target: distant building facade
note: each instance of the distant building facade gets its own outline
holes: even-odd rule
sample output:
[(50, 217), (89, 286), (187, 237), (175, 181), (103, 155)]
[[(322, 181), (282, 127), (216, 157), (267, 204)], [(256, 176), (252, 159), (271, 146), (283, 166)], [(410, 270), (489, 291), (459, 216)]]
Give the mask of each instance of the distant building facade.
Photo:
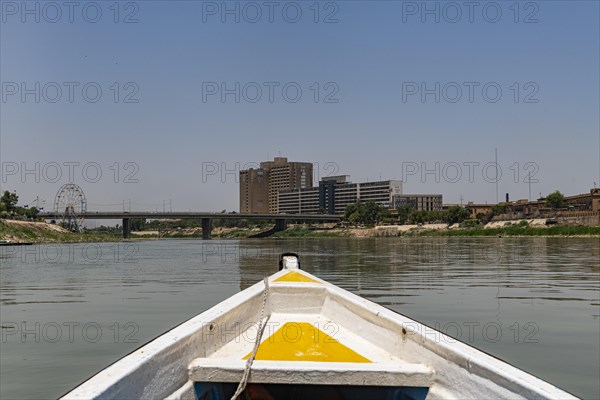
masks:
[(392, 180), (358, 183), (348, 182), (348, 176), (344, 176), (326, 177), (321, 180), (318, 187), (302, 189), (295, 189), (279, 190), (278, 195), (278, 212), (291, 214), (308, 213), (343, 214), (347, 205), (362, 201), (372, 201), (387, 208), (392, 207), (394, 196), (402, 193), (402, 181)]
[(303, 189), (283, 190), (278, 192), (278, 213), (295, 214), (319, 213), (321, 210), (319, 206), (319, 188), (317, 187)]
[[(574, 211), (591, 211), (596, 212), (600, 211), (600, 188), (592, 188), (589, 193), (577, 194), (578, 195), (565, 196), (565, 200), (567, 204), (567, 209)], [(509, 205), (512, 212), (521, 212), (527, 214), (533, 214), (548, 210), (545, 197), (534, 201), (520, 200)]]
[(278, 190), (301, 189), (312, 188), (313, 167), (312, 163), (304, 162), (288, 162), (287, 158), (283, 157), (275, 157), (273, 161), (261, 162), (259, 168), (240, 171), (240, 213), (254, 214), (257, 213), (276, 213), (278, 209)]
[[(501, 206), (506, 206), (506, 214), (512, 214), (513, 218), (520, 214), (518, 218), (533, 217), (537, 215), (544, 215), (555, 212), (557, 210), (552, 210), (547, 206), (545, 197), (540, 199), (531, 201), (526, 199), (522, 199), (515, 201), (498, 203)], [(578, 195), (565, 196), (566, 206), (561, 212), (568, 211), (600, 212), (600, 188), (592, 188), (589, 193), (577, 194)], [(477, 214), (488, 214), (496, 204), (480, 204), (469, 202), (463, 206), (471, 212), (471, 219), (477, 218)], [(452, 206), (459, 206), (456, 204), (448, 204), (443, 206), (444, 210)]]
[(469, 203), (464, 207), (469, 210), (471, 219), (476, 219), (478, 214), (487, 214), (491, 212), (494, 205), (495, 204), (483, 204), (471, 202), (467, 202)]
[(268, 185), (268, 171), (261, 168), (256, 169), (241, 170), (239, 182), (240, 186), (240, 213), (268, 213), (269, 208), (268, 199), (269, 188)]
[(393, 208), (398, 208), (404, 206), (408, 206), (419, 211), (442, 211), (443, 201), (441, 194), (399, 194), (393, 197)]

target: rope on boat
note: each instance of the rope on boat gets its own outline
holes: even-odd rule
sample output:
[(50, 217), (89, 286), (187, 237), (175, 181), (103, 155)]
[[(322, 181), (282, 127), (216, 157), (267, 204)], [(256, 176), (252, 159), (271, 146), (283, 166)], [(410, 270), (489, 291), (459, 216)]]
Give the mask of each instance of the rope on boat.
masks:
[(246, 363), (242, 379), (239, 384), (235, 393), (231, 398), (231, 400), (236, 400), (242, 393), (245, 390), (249, 376), (252, 364), (254, 360), (258, 350), (260, 344), (264, 329), (269, 318), (267, 315), (267, 320), (263, 325), (263, 320), (269, 293), (269, 287), (268, 278), (264, 276), (264, 283), (263, 298), (261, 310), (258, 325), (257, 334), (253, 350), (251, 355), (248, 359)]

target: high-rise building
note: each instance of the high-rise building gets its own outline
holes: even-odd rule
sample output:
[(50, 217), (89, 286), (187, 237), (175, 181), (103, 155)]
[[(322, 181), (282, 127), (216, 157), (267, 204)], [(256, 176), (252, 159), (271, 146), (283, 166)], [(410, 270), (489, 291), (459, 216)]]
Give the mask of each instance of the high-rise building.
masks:
[(268, 213), (269, 208), (268, 203), (268, 195), (269, 191), (268, 186), (268, 171), (261, 168), (256, 169), (240, 170), (240, 213)]
[(302, 162), (288, 162), (287, 158), (283, 157), (275, 157), (273, 161), (261, 162), (259, 168), (240, 171), (240, 213), (277, 213), (278, 207), (278, 191), (281, 190), (312, 188), (313, 167), (312, 163)]

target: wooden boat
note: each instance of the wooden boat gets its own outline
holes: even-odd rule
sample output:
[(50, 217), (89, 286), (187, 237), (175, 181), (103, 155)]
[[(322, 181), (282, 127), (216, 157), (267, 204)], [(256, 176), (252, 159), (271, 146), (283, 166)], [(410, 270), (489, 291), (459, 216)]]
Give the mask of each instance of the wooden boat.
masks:
[(267, 400), (308, 399), (314, 400), (485, 399), (575, 399), (572, 395), (515, 367), (410, 319), (335, 286), (300, 269), (300, 262), (295, 254), (283, 254), (280, 264), (280, 271), (173, 329), (108, 367), (64, 396), (68, 399), (188, 399), (217, 400), (234, 398)]

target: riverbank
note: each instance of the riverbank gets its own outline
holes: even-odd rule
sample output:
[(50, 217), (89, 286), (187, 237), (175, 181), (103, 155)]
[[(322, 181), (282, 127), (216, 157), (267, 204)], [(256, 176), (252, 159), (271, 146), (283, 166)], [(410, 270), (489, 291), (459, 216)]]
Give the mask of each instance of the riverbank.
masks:
[[(110, 242), (123, 241), (122, 234), (112, 233), (85, 232), (79, 233), (74, 233), (55, 224), (50, 224), (43, 222), (37, 222), (13, 220), (0, 220), (0, 242), (11, 244), (69, 243)], [(184, 228), (170, 231), (134, 231), (130, 233), (130, 240), (183, 239), (202, 239), (202, 228)], [(212, 231), (212, 237), (226, 239), (246, 238), (260, 233), (269, 229), (251, 228), (236, 228), (214, 227)]]
[(116, 234), (83, 232), (84, 233), (73, 233), (57, 225), (40, 222), (35, 222), (11, 220), (4, 220), (0, 222), (0, 241), (18, 244), (21, 243), (67, 243), (100, 242), (112, 242), (121, 240), (121, 236)]
[(481, 228), (461, 229), (441, 231), (427, 230), (413, 234), (413, 236), (481, 236), (557, 236), (568, 237), (572, 236), (589, 237), (600, 237), (600, 227), (574, 226), (555, 226), (543, 228), (541, 227), (525, 227), (511, 226), (513, 227), (491, 228)]
[[(529, 236), (596, 237), (600, 237), (600, 226), (580, 226), (544, 225), (536, 221), (515, 221), (517, 222), (493, 223), (483, 226), (467, 227), (458, 225), (435, 224), (413, 225), (387, 225), (371, 227), (338, 227), (331, 225), (292, 225), (284, 231), (276, 232), (268, 237), (275, 238), (313, 238), (346, 237), (366, 238), (373, 237), (425, 237), (448, 236), (458, 237)], [(123, 240), (121, 234), (88, 232), (74, 233), (54, 224), (9, 220), (0, 221), (0, 241), (12, 243), (74, 243), (97, 242), (114, 242)], [(197, 239), (203, 237), (200, 227), (166, 232), (151, 231), (131, 232), (131, 240), (170, 239)], [(212, 238), (217, 239), (240, 239), (249, 238), (268, 230), (264, 228), (229, 228), (217, 227), (212, 229)]]
[(276, 233), (271, 237), (278, 238), (319, 237), (415, 237), (421, 236), (428, 237), (442, 236), (465, 237), (515, 236), (549, 236), (572, 237), (600, 237), (600, 227), (570, 226), (533, 227), (529, 226), (517, 225), (492, 228), (449, 228), (444, 224), (418, 225), (380, 226), (371, 228), (348, 228), (324, 230), (315, 229), (308, 227), (293, 227), (281, 232)]

